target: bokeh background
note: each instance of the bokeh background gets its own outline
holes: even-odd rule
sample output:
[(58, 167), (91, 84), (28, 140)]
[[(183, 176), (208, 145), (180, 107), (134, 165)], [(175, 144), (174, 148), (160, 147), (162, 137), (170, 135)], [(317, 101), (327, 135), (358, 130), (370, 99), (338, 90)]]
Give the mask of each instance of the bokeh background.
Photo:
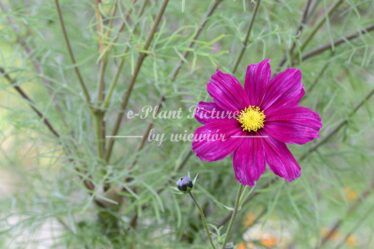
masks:
[[(324, 124), (320, 139), (304, 146), (289, 146), (300, 162), (303, 175), (295, 182), (274, 181), (271, 173), (267, 172), (254, 188), (245, 190), (241, 207), (230, 238), (235, 248), (373, 248), (374, 216), (373, 114), (374, 64), (374, 2), (370, 0), (241, 0), (203, 1), (169, 0), (163, 15), (159, 16), (160, 10), (167, 0), (81, 0), (0, 0), (0, 207), (0, 248), (210, 248), (196, 208), (190, 198), (176, 190), (175, 183), (179, 176), (188, 175), (195, 179), (194, 194), (205, 212), (216, 244), (222, 243), (238, 186), (235, 180), (230, 158), (212, 163), (202, 162), (191, 153), (191, 143), (166, 141), (160, 145), (134, 137), (116, 139), (111, 158), (107, 161), (100, 153), (100, 144), (108, 145), (109, 139), (103, 137), (111, 134), (124, 97), (136, 74), (126, 111), (140, 112), (144, 106), (157, 106), (162, 99), (162, 110), (182, 110), (183, 118), (123, 118), (118, 134), (122, 136), (146, 135), (152, 124), (154, 134), (192, 133), (199, 125), (188, 112), (198, 101), (209, 99), (205, 89), (207, 81), (217, 68), (234, 74), (242, 81), (248, 64), (270, 57), (273, 73), (291, 66), (302, 69), (306, 93), (302, 104), (320, 112)], [(70, 61), (55, 2), (58, 2), (76, 62)], [(110, 94), (110, 86), (115, 82), (110, 100), (102, 111), (91, 111), (100, 100), (99, 82), (104, 82), (104, 98)], [(93, 103), (87, 102), (76, 74), (78, 67)], [(53, 125), (58, 137), (45, 125), (45, 118)], [(105, 74), (100, 74), (104, 60), (106, 64)], [(36, 108), (43, 118), (34, 113)], [(158, 17), (160, 22), (153, 31)]]

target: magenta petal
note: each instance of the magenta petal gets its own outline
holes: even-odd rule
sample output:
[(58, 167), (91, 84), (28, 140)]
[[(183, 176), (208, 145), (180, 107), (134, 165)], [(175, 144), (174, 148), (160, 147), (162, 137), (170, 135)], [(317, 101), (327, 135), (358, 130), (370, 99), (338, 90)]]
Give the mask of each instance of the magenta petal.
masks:
[(207, 86), (207, 90), (214, 100), (215, 103), (221, 108), (228, 111), (237, 111), (243, 109), (248, 106), (248, 97), (245, 92), (239, 81), (232, 75), (223, 73), (218, 69), (212, 76)]
[(290, 68), (273, 77), (271, 80), (265, 96), (264, 101), (263, 100), (264, 105), (262, 106), (265, 110), (271, 107), (275, 107), (278, 108), (284, 106), (293, 106), (297, 105), (300, 101), (304, 94), (303, 84), (301, 83), (302, 75), (300, 70), (292, 68)]
[(203, 124), (214, 121), (219, 120), (228, 119), (226, 115), (226, 114), (230, 114), (222, 109), (216, 104), (212, 102), (202, 102), (202, 101), (198, 103), (198, 105), (195, 110), (195, 115), (196, 120)]
[(239, 136), (243, 134), (236, 120), (223, 120), (221, 121), (210, 122), (195, 130), (194, 137), (192, 144), (192, 149), (198, 157), (202, 160), (210, 161), (214, 161), (222, 159), (233, 152), (240, 144), (241, 139), (233, 138), (230, 137), (235, 135)]
[(272, 171), (277, 175), (281, 177), (290, 182), (297, 178), (301, 175), (301, 169), (297, 162), (285, 144), (274, 139), (269, 136), (268, 138), (264, 139), (264, 145), (265, 151), (266, 161)]
[(242, 141), (241, 145), (238, 148), (234, 153), (233, 162), (233, 166), (236, 178), (241, 184), (245, 185), (254, 186), (256, 182), (265, 171), (265, 158), (262, 139), (260, 138), (240, 138)]
[(291, 108), (272, 109), (267, 113), (266, 120), (266, 124), (264, 129), (266, 133), (280, 141), (285, 143), (289, 143), (304, 144), (314, 139), (319, 137), (319, 132), (322, 126), (322, 122), (319, 114), (305, 107), (289, 107)]
[(247, 68), (245, 79), (245, 89), (247, 94), (249, 98), (250, 104), (251, 105), (261, 106), (265, 93), (270, 81), (271, 75), (271, 67), (270, 69), (269, 59), (265, 59), (257, 64), (250, 64)]

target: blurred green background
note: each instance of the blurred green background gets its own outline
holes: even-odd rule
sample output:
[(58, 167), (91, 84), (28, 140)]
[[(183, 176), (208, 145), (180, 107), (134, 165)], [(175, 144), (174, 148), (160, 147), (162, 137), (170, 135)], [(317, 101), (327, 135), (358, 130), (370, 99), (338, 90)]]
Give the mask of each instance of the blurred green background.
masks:
[[(191, 143), (166, 141), (161, 145), (147, 141), (140, 150), (140, 138), (117, 139), (110, 162), (106, 162), (98, 155), (95, 118), (85, 100), (74, 70), (75, 66), (79, 67), (92, 100), (96, 101), (101, 59), (108, 61), (104, 77), (106, 95), (123, 59), (123, 66), (104, 119), (106, 135), (111, 134), (123, 97), (136, 70), (137, 63), (143, 52), (147, 54), (139, 72), (126, 111), (139, 112), (146, 105), (157, 106), (162, 95), (166, 98), (162, 110), (183, 109), (182, 119), (124, 119), (118, 136), (143, 135), (151, 122), (155, 133), (191, 133), (200, 125), (192, 118), (187, 117), (189, 108), (201, 100), (207, 100), (206, 83), (216, 68), (232, 73), (246, 39), (246, 35), (256, 4), (260, 4), (246, 47), (235, 74), (243, 82), (246, 66), (269, 57), (274, 74), (282, 58), (288, 59), (282, 69), (293, 66), (302, 69), (306, 93), (302, 104), (320, 112), (324, 124), (320, 139), (307, 145), (289, 147), (297, 158), (303, 157), (301, 178), (291, 183), (280, 181), (264, 187), (273, 177), (268, 171), (253, 189), (246, 188), (245, 198), (254, 198), (242, 205), (231, 235), (235, 248), (373, 248), (374, 216), (373, 119), (374, 57), (374, 2), (370, 0), (345, 0), (341, 1), (267, 0), (257, 1), (243, 0), (203, 1), (170, 0), (162, 17), (148, 49), (143, 50), (163, 1), (137, 0), (59, 1), (70, 41), (77, 63), (71, 63), (61, 29), (54, 0), (0, 0), (0, 66), (3, 70), (0, 82), (0, 248), (210, 248), (196, 208), (188, 197), (175, 190), (175, 180), (185, 174), (197, 179), (193, 192), (204, 209), (216, 242), (221, 244), (226, 228), (217, 226), (232, 209), (237, 187), (230, 159), (211, 163), (202, 162), (191, 153)], [(26, 101), (13, 89), (16, 85), (22, 88), (59, 133), (59, 139), (52, 135)], [(331, 47), (307, 59), (302, 59), (308, 52), (325, 45)], [(296, 34), (308, 1), (310, 6), (302, 31)], [(89, 179), (97, 188), (88, 190), (82, 182)], [(180, 62), (181, 68), (176, 77), (171, 76)], [(199, 28), (206, 18), (206, 24), (199, 34)], [(369, 28), (353, 37), (348, 36)], [(318, 246), (325, 237), (326, 243)], [(331, 230), (337, 223), (339, 228)]]

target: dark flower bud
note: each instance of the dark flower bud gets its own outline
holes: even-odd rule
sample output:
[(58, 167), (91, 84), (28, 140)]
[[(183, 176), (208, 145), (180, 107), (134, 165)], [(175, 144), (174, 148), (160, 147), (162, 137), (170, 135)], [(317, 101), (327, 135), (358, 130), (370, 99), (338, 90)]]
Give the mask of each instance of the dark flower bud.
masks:
[(188, 192), (192, 189), (193, 185), (191, 178), (187, 176), (183, 176), (185, 177), (181, 177), (176, 183), (178, 189), (183, 192)]

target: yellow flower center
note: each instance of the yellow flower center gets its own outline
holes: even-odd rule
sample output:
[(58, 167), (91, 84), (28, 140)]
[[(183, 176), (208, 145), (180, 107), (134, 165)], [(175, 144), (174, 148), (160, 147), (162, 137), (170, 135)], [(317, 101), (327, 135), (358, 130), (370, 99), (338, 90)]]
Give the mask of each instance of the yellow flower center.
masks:
[(250, 106), (242, 110), (237, 118), (237, 119), (241, 125), (243, 131), (247, 131), (249, 132), (253, 131), (255, 132), (260, 129), (264, 127), (265, 115), (264, 113), (259, 107), (255, 106)]

